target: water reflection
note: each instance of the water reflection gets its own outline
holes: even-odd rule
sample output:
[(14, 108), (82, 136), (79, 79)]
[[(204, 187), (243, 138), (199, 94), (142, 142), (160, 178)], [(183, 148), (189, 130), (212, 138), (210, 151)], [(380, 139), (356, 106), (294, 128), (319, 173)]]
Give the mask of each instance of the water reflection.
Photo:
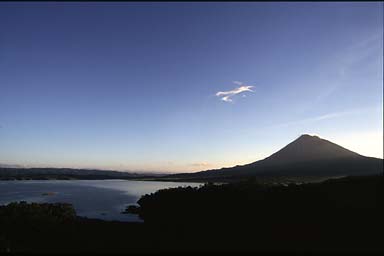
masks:
[(78, 215), (90, 218), (95, 218), (107, 220), (132, 221), (141, 221), (136, 215), (130, 214), (120, 214), (128, 204), (135, 204), (140, 197), (145, 194), (154, 192), (160, 189), (182, 186), (200, 186), (196, 183), (155, 182), (143, 181), (111, 180), (76, 180), (74, 181), (48, 180), (42, 181), (0, 181), (0, 204), (5, 204), (15, 201), (40, 202), (46, 202), (50, 203), (59, 202), (71, 203), (75, 208)]

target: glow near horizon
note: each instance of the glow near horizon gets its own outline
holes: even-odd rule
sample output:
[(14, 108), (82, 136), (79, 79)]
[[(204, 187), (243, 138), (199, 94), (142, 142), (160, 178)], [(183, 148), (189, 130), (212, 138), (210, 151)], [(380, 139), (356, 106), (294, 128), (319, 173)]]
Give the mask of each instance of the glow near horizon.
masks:
[[(363, 155), (383, 158), (382, 84), (383, 78), (383, 3), (243, 3), (223, 5), (190, 3), (134, 6), (124, 2), (121, 7), (106, 6), (80, 7), (75, 4), (40, 4), (27, 13), (23, 11), (23, 4), (0, 3), (0, 18), (0, 34), (4, 39), (0, 48), (2, 53), (0, 84), (0, 163), (39, 166), (91, 168), (143, 171), (189, 172), (244, 164), (263, 159), (304, 133), (314, 134)], [(253, 92), (241, 97), (239, 88), (243, 85), (253, 85)], [(224, 100), (216, 96), (218, 92), (226, 93), (231, 97)], [(84, 14), (85, 8), (90, 8), (85, 19)], [(51, 17), (55, 16), (55, 22), (49, 24)], [(99, 20), (104, 14), (109, 20)], [(130, 24), (141, 24), (138, 28)]]

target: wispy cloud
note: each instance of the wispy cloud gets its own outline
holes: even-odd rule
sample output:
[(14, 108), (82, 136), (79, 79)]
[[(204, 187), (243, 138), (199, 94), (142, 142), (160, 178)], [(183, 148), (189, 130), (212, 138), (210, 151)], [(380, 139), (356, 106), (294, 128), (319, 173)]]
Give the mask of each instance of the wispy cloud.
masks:
[(226, 102), (230, 102), (234, 101), (230, 98), (240, 93), (248, 91), (252, 92), (254, 91), (250, 89), (254, 87), (254, 86), (245, 85), (243, 82), (237, 81), (233, 81), (233, 83), (240, 86), (240, 87), (234, 89), (229, 91), (220, 91), (216, 93), (216, 96), (221, 97), (221, 101), (222, 100)]
[(363, 108), (359, 109), (356, 109), (348, 111), (338, 112), (329, 113), (322, 115), (304, 119), (299, 120), (290, 122), (288, 122), (272, 126), (275, 128), (280, 127), (284, 127), (294, 125), (304, 124), (307, 123), (320, 121), (330, 119), (341, 117), (343, 116), (357, 114), (362, 113), (367, 111), (371, 111), (376, 109), (378, 108)]
[[(336, 91), (348, 85), (346, 79), (353, 73), (354, 69), (358, 69), (361, 73), (361, 69), (367, 66), (367, 64), (363, 62), (366, 58), (371, 56), (376, 58), (376, 60), (380, 60), (382, 57), (382, 31), (378, 31), (377, 33), (373, 34), (366, 38), (360, 41), (355, 42), (347, 47), (333, 58), (329, 60), (328, 68), (330, 68), (331, 72), (337, 71), (337, 75), (331, 81), (328, 86), (323, 87), (323, 90), (312, 103), (312, 105), (322, 101), (331, 95)], [(371, 63), (375, 63), (373, 60)]]
[(198, 167), (208, 167), (213, 166), (209, 163), (205, 162), (196, 162), (198, 163), (194, 163), (190, 164), (191, 166)]

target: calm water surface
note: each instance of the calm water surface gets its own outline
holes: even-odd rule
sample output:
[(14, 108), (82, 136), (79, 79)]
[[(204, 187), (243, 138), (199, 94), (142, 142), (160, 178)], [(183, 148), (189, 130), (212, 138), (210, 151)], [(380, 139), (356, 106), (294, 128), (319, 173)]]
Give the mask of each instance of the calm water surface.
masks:
[(17, 201), (38, 202), (45, 202), (49, 203), (60, 202), (71, 203), (74, 207), (78, 215), (90, 218), (95, 218), (107, 220), (132, 221), (141, 221), (136, 215), (130, 214), (120, 214), (128, 204), (135, 204), (142, 195), (152, 193), (160, 189), (182, 186), (191, 186), (196, 187), (201, 184), (195, 183), (187, 183), (144, 181), (112, 180), (48, 180), (40, 181), (34, 180), (32, 181), (0, 181), (0, 205), (6, 204)]

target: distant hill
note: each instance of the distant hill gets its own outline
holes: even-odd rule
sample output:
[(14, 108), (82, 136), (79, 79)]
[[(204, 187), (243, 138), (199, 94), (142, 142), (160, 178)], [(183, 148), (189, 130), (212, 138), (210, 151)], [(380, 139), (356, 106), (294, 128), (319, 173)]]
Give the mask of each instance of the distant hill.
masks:
[(327, 140), (305, 134), (301, 136), (280, 150), (265, 159), (248, 164), (234, 167), (203, 171), (194, 173), (187, 173), (171, 175), (163, 177), (167, 179), (197, 179), (234, 178), (254, 176), (338, 176), (379, 174), (383, 169), (383, 159), (368, 157), (363, 156), (342, 147)]
[(24, 166), (20, 165), (8, 164), (4, 164), (0, 163), (0, 168), (24, 168)]
[(160, 174), (148, 173), (144, 173), (140, 174), (131, 172), (123, 172), (107, 170), (97, 170), (83, 169), (61, 168), (22, 168), (0, 167), (0, 180), (12, 180), (16, 179), (18, 180), (31, 179), (35, 180), (40, 179), (46, 180), (47, 179), (136, 179), (148, 177), (152, 177), (150, 178), (161, 176)]

